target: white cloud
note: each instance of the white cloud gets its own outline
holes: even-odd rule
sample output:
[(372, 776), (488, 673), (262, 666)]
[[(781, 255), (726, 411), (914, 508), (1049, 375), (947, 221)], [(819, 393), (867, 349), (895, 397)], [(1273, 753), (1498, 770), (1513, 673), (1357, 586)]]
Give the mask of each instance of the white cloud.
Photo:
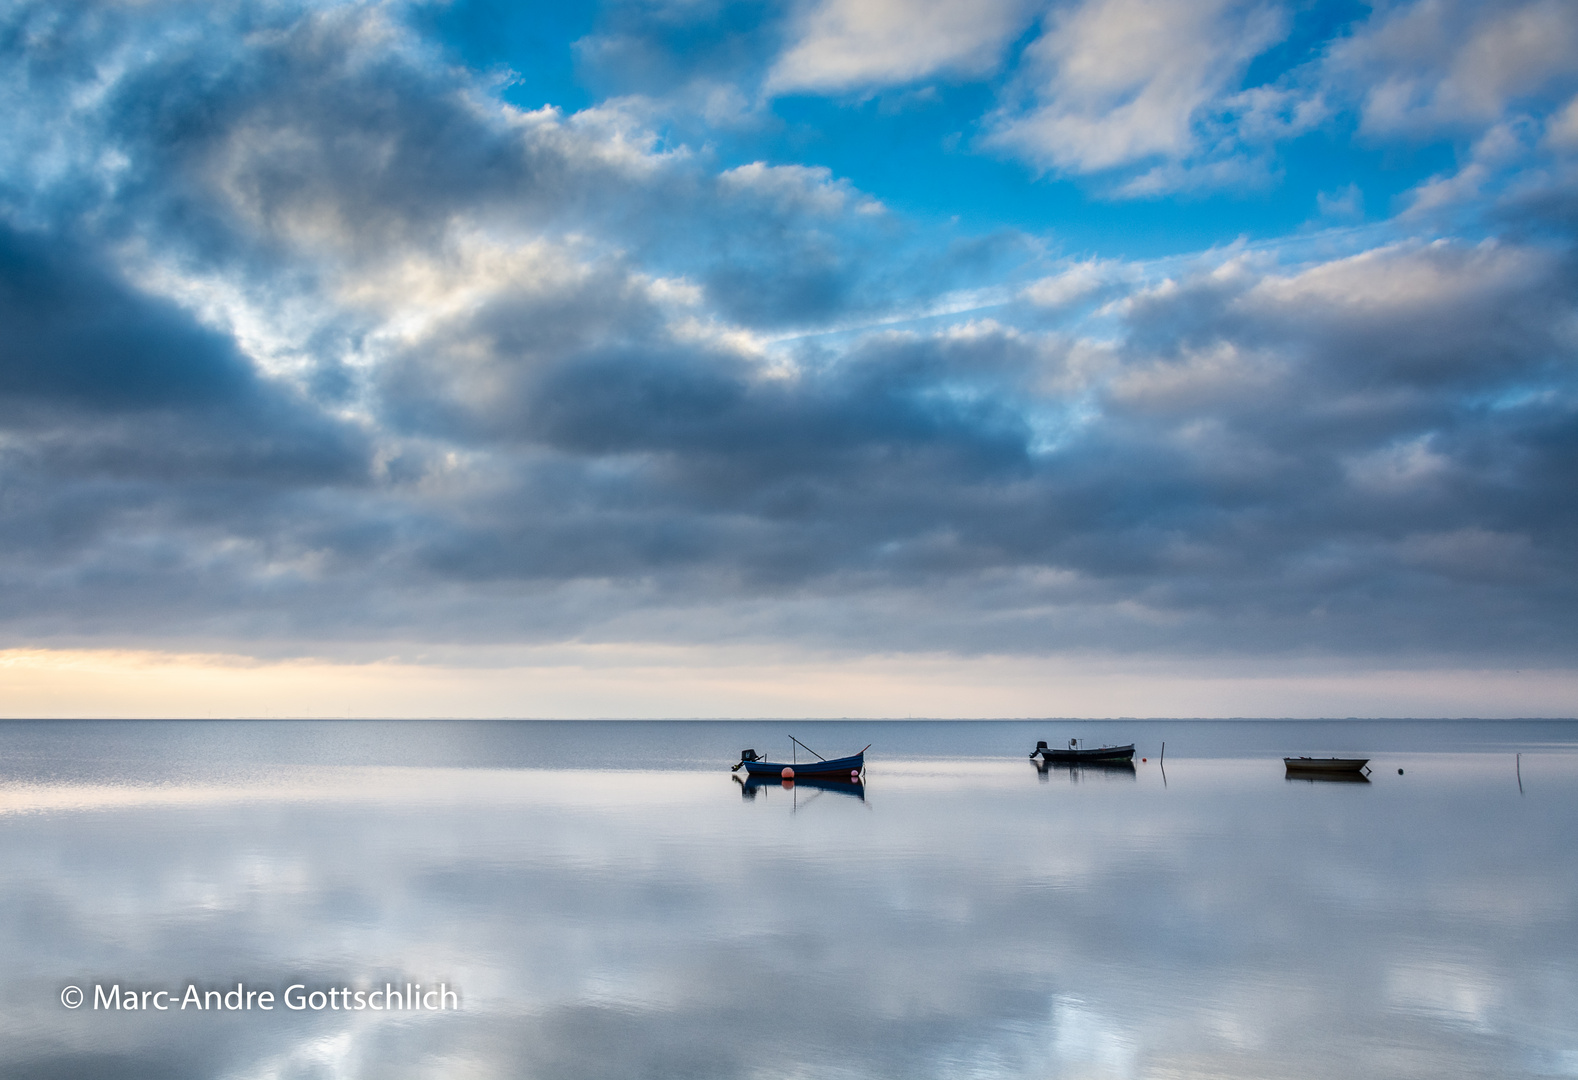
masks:
[(1361, 218), (1364, 212), (1364, 199), (1362, 190), (1353, 182), (1331, 192), (1321, 192), (1317, 194), (1317, 203), (1321, 216), (1344, 219)]
[(1546, 127), (1546, 140), (1552, 146), (1566, 150), (1578, 150), (1578, 96), (1574, 96), (1562, 110), (1552, 116)]
[(1392, 318), (1405, 314), (1461, 309), (1490, 294), (1531, 284), (1548, 268), (1543, 258), (1527, 249), (1485, 243), (1472, 248), (1437, 242), (1426, 246), (1394, 245), (1318, 265), (1292, 276), (1268, 276), (1246, 293), (1245, 303), (1254, 308), (1266, 303), (1291, 311), (1308, 311), (1313, 307), (1340, 308), (1351, 317), (1371, 315)]
[(1028, 285), (1023, 292), (1024, 298), (1037, 306), (1057, 308), (1072, 304), (1087, 298), (1109, 284), (1132, 277), (1132, 270), (1121, 261), (1093, 259), (1073, 264), (1057, 274), (1042, 278)]
[(1397, 443), (1348, 459), (1344, 464), (1349, 478), (1355, 485), (1369, 492), (1384, 495), (1405, 494), (1435, 482), (1450, 470), (1451, 462), (1431, 448), (1432, 437), (1427, 435)]
[[(1111, 395), (1131, 408), (1149, 412), (1170, 413), (1197, 412), (1201, 415), (1228, 402), (1252, 397), (1263, 399), (1280, 391), (1287, 367), (1278, 358), (1223, 342), (1209, 348), (1185, 350), (1177, 360), (1130, 369), (1113, 381)], [(1188, 443), (1219, 442), (1218, 433), (1210, 430), (1211, 425), (1197, 419), (1187, 422), (1182, 433)]]
[(1328, 83), (1364, 86), (1361, 129), (1371, 135), (1423, 134), (1446, 128), (1486, 124), (1498, 120), (1517, 99), (1578, 84), (1578, 7), (1566, 0), (1544, 0), (1514, 5), (1489, 5), (1468, 0), (1420, 0), (1414, 4), (1385, 6), (1350, 38), (1334, 46), (1324, 74)]
[(1184, 159), (1202, 150), (1198, 126), (1214, 107), (1223, 107), (1251, 58), (1286, 34), (1286, 17), (1279, 8), (1224, 0), (1087, 0), (1053, 18), (1043, 35), (1026, 50), (1025, 64), (1031, 80), (1033, 105), (1025, 112), (1000, 112), (992, 142), (1054, 169), (1091, 173), (1156, 158)]
[(1455, 172), (1432, 177), (1411, 192), (1411, 202), (1403, 216), (1412, 217), (1477, 201), (1489, 185), (1524, 158), (1532, 148), (1533, 134), (1529, 124), (1525, 123), (1499, 123), (1484, 133), (1472, 146), (1468, 162)]
[(758, 160), (726, 171), (719, 176), (720, 187), (726, 193), (748, 193), (765, 198), (783, 208), (821, 216), (836, 216), (849, 207), (860, 213), (881, 213), (881, 203), (859, 193), (847, 180), (835, 179), (827, 167), (790, 165), (770, 166)]
[(768, 90), (779, 93), (800, 90), (827, 91), (910, 82), (943, 72), (980, 74), (995, 68), (1006, 44), (1028, 23), (1032, 8), (1023, 0), (824, 0), (804, 10), (796, 27), (797, 37), (768, 74)]

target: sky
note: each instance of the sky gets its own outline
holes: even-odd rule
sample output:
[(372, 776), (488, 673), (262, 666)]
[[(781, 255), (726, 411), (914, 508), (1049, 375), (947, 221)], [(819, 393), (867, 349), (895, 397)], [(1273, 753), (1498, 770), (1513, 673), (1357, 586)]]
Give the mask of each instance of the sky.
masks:
[(0, 712), (7, 715), (944, 716), (1572, 716), (1578, 713), (1578, 9), (1566, 0), (1343, 3), (1213, 0), (614, 0), (604, 4), (51, 2), (0, 4)]

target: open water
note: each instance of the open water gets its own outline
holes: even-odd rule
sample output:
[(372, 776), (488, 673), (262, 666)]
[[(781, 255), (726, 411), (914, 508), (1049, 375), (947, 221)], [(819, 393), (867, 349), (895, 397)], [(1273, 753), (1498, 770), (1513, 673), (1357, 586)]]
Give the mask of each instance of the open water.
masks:
[[(693, 1078), (1578, 1077), (1578, 724), (1570, 722), (1135, 722), (947, 723), (133, 722), (0, 722), (0, 1075), (15, 1080), (239, 1078)], [(862, 789), (744, 787), (727, 771), (743, 747), (787, 756), (791, 732), (830, 758), (872, 743)], [(1072, 738), (1139, 744), (1134, 771), (1035, 769), (1029, 748)], [(1366, 783), (1286, 780), (1283, 754), (1370, 756)]]

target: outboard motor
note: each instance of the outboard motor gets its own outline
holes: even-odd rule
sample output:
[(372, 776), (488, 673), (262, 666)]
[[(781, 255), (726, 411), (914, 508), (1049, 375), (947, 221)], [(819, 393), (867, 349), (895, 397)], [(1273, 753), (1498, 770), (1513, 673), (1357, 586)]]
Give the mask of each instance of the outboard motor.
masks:
[(1046, 741), (1041, 740), (1036, 743), (1036, 751), (1043, 751), (1047, 749), (1048, 745)]
[(747, 749), (742, 751), (740, 757), (743, 762), (753, 762), (759, 760), (755, 749)]

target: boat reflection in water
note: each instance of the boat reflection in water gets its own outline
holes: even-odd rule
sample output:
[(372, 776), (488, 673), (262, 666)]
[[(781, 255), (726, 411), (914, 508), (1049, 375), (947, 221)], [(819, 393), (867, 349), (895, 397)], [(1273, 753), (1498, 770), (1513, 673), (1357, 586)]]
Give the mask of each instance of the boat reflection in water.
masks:
[(1350, 772), (1327, 772), (1288, 770), (1285, 774), (1285, 780), (1290, 783), (1296, 782), (1319, 783), (1357, 784), (1367, 785), (1371, 783), (1370, 778), (1362, 773)]
[(1040, 782), (1046, 783), (1052, 775), (1066, 776), (1072, 784), (1089, 777), (1100, 777), (1106, 779), (1136, 779), (1136, 769), (1132, 760), (1104, 760), (1082, 761), (1032, 760)]
[(801, 793), (833, 792), (860, 800), (865, 801), (865, 785), (863, 781), (849, 781), (818, 778), (774, 779), (769, 777), (753, 776), (743, 780), (738, 774), (732, 777), (739, 786), (743, 800), (754, 800), (759, 792), (765, 789), (779, 789)]

